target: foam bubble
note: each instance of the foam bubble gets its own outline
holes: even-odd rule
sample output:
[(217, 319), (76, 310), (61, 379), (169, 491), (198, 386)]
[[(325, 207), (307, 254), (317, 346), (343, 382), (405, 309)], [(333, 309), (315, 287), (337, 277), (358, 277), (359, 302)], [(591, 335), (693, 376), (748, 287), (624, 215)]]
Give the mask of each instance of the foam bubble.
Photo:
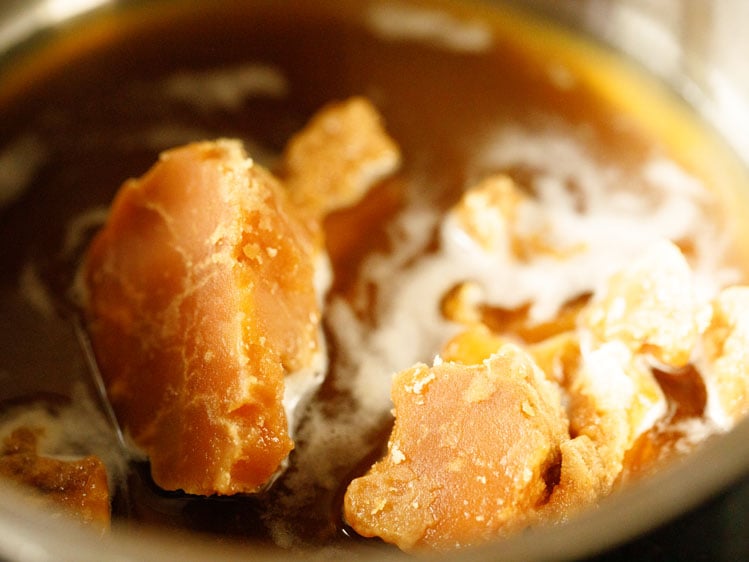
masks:
[(481, 52), (490, 48), (493, 42), (492, 30), (484, 22), (462, 20), (446, 12), (397, 4), (393, 4), (377, 5), (370, 8), (367, 14), (370, 28), (382, 38), (392, 40), (417, 40), (436, 47), (459, 52)]
[(238, 110), (247, 99), (254, 97), (282, 98), (287, 94), (288, 86), (285, 75), (277, 67), (261, 64), (248, 64), (235, 67), (203, 72), (185, 72), (175, 73), (164, 81), (163, 90), (170, 97), (184, 101), (203, 111), (221, 110), (232, 112)]

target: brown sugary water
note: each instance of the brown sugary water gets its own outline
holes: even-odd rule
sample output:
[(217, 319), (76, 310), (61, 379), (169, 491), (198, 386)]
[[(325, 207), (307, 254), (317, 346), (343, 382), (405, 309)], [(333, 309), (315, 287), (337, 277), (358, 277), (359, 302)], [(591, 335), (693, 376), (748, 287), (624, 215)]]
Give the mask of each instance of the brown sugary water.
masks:
[[(35, 397), (58, 403), (82, 384), (96, 394), (76, 326), (77, 310), (70, 293), (80, 256), (118, 187), (128, 178), (142, 174), (164, 149), (193, 140), (232, 137), (244, 139), (252, 156), (270, 167), (290, 136), (322, 105), (354, 95), (367, 95), (381, 111), (389, 133), (402, 147), (404, 165), (398, 175), (378, 186), (361, 205), (328, 218), (326, 227), (335, 278), (329, 301), (335, 313), (327, 321), (331, 360), (330, 374), (302, 425), (289, 470), (266, 492), (253, 497), (208, 499), (161, 492), (150, 482), (145, 463), (132, 462), (114, 500), (114, 518), (224, 534), (243, 540), (292, 545), (324, 545), (355, 540), (340, 519), (344, 486), (380, 454), (390, 427), (387, 385), (403, 354), (370, 342), (387, 321), (380, 315), (381, 301), (393, 295), (394, 275), (434, 249), (439, 213), (455, 203), (464, 189), (490, 172), (504, 171), (531, 190), (538, 178), (554, 177), (584, 205), (587, 183), (619, 183), (645, 199), (653, 184), (673, 180), (707, 186), (719, 204), (709, 205), (708, 216), (724, 228), (719, 235), (708, 229), (706, 240), (741, 239), (747, 179), (729, 151), (676, 99), (637, 69), (571, 35), (504, 9), (445, 2), (295, 2), (174, 2), (107, 12), (38, 40), (0, 67), (0, 332), (0, 399), (14, 405)], [(715, 260), (737, 268), (743, 279), (746, 249), (729, 243)], [(425, 343), (405, 358), (430, 362), (435, 352)], [(693, 398), (673, 394), (684, 412), (705, 397), (696, 389)], [(377, 381), (376, 404), (363, 404), (362, 391), (373, 379)], [(360, 328), (363, 339), (345, 338), (343, 325)], [(653, 162), (668, 162), (666, 178), (653, 172)], [(371, 374), (372, 358), (381, 357), (381, 373)], [(118, 446), (113, 434), (107, 434), (112, 451)]]

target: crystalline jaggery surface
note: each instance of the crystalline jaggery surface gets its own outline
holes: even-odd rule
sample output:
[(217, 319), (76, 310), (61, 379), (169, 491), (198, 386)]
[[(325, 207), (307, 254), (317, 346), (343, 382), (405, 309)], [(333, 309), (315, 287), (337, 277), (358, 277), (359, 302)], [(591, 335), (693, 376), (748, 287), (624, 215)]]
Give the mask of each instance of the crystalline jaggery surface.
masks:
[(665, 365), (681, 367), (687, 364), (704, 323), (705, 314), (697, 300), (691, 270), (683, 254), (675, 244), (665, 239), (644, 250), (641, 256), (611, 277), (605, 290), (594, 300), (584, 320), (587, 326), (596, 339), (602, 342), (619, 340), (633, 352), (649, 353)]
[(434, 366), (418, 365), (395, 376), (392, 389), (395, 423), (385, 457), (375, 464), (366, 475), (352, 481), (345, 495), (344, 510), (346, 521), (362, 536), (378, 536), (406, 550), (447, 550), (483, 542), (522, 528), (548, 496), (547, 472), (558, 464), (560, 444), (568, 438), (567, 423), (557, 388), (549, 382), (527, 354), (513, 344), (506, 344), (482, 364), (473, 365), (445, 362)]
[(362, 97), (354, 97), (344, 101), (330, 104), (320, 110), (305, 127), (290, 139), (285, 149), (280, 173), (292, 200), (295, 204), (318, 216), (355, 204), (360, 201), (374, 183), (391, 174), (400, 164), (400, 149), (385, 131), (381, 117), (370, 101)]
[(282, 402), (285, 374), (312, 364), (318, 349), (319, 310), (313, 280), (318, 241), (309, 223), (298, 219), (281, 186), (270, 174), (247, 158), (239, 142), (225, 140), (193, 144), (164, 153), (157, 164), (143, 177), (126, 183), (115, 198), (107, 224), (92, 242), (84, 266), (88, 328), (109, 399), (126, 434), (150, 459), (153, 479), (161, 488), (203, 495), (254, 492), (272, 476), (293, 447)]

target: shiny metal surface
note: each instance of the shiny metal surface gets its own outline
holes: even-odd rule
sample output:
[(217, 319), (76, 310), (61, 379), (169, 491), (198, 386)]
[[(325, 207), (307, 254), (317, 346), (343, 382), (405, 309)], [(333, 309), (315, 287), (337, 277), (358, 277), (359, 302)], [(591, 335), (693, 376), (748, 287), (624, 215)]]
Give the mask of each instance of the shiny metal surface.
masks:
[(745, 162), (749, 160), (749, 65), (744, 54), (749, 46), (749, 39), (743, 30), (749, 18), (749, 3), (720, 0), (706, 2), (683, 2), (676, 0), (586, 0), (579, 2), (549, 2), (532, 0), (518, 4), (532, 5), (537, 9), (593, 36), (619, 50), (661, 78), (703, 114), (732, 145)]
[[(693, 105), (726, 139), (745, 163), (749, 162), (749, 66), (745, 57), (749, 49), (749, 37), (742, 28), (749, 19), (749, 3), (721, 0), (706, 2), (683, 2), (679, 0), (529, 0), (512, 3), (531, 8), (601, 40), (656, 74)], [(749, 472), (749, 422), (744, 422), (730, 433), (712, 441), (687, 459), (603, 502), (599, 510), (583, 514), (564, 527), (535, 531), (466, 555), (464, 560), (571, 559), (588, 555), (625, 541), (699, 504)], [(52, 519), (25, 503), (15, 492), (0, 485), (0, 558), (21, 562), (129, 560), (221, 560), (262, 559), (270, 553), (256, 552), (221, 543), (148, 530), (117, 528), (107, 537), (96, 536), (65, 521)], [(106, 0), (4, 0), (0, 5), (0, 56), (37, 34), (110, 2)], [(371, 551), (357, 553), (360, 559), (406, 558), (398, 553)], [(331, 560), (335, 556), (328, 552), (319, 554), (320, 559)], [(352, 560), (352, 553), (339, 553), (341, 560)]]
[(6, 0), (0, 6), (0, 54), (19, 44), (41, 31), (48, 29), (93, 10), (112, 3), (112, 0)]

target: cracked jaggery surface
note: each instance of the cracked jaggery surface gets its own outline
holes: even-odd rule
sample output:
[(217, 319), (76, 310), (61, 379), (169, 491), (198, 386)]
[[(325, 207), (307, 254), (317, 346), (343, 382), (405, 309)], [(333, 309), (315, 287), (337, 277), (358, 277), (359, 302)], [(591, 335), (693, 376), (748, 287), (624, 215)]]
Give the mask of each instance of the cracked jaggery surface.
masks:
[(392, 173), (400, 164), (400, 149), (385, 131), (381, 116), (370, 101), (362, 97), (353, 97), (344, 101), (330, 104), (319, 111), (306, 126), (289, 140), (284, 152), (281, 168), (279, 172), (289, 192), (291, 200), (297, 205), (318, 216), (355, 204), (361, 200), (373, 184)]
[(556, 387), (549, 382), (527, 354), (514, 344), (506, 344), (482, 364), (470, 365), (447, 362), (430, 367), (419, 365), (395, 375), (392, 390), (396, 418), (387, 453), (366, 475), (353, 481), (347, 489), (344, 507), (346, 520), (363, 536), (379, 536), (405, 550), (448, 550), (472, 545), (516, 531), (524, 526), (548, 496), (547, 472), (558, 463), (559, 446), (568, 436), (566, 419)]
[(265, 483), (275, 472), (293, 447), (282, 402), (285, 374), (310, 363), (318, 348), (319, 310), (313, 281), (318, 235), (307, 221), (299, 220), (276, 179), (249, 159), (237, 141), (195, 143), (166, 153), (144, 177), (125, 184), (114, 201), (107, 224), (91, 244), (85, 265), (88, 327), (111, 404), (130, 439), (149, 456), (154, 481), (164, 489), (204, 495), (253, 492)]

